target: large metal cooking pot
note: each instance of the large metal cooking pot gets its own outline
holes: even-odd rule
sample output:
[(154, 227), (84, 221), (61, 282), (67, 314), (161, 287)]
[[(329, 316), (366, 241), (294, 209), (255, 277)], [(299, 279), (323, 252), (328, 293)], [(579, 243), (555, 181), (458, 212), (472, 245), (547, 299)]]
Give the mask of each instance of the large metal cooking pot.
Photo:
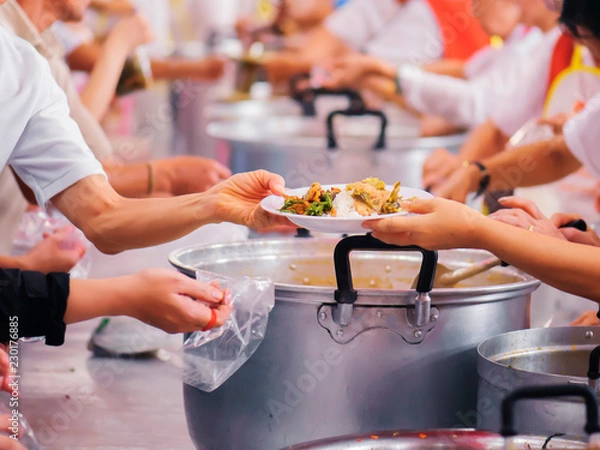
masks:
[(422, 166), (432, 150), (442, 146), (456, 152), (465, 139), (465, 135), (419, 138), (419, 127), (399, 121), (388, 121), (384, 113), (369, 110), (355, 111), (333, 111), (325, 120), (318, 118), (288, 117), (270, 117), (257, 120), (245, 120), (211, 123), (207, 129), (208, 135), (226, 141), (229, 145), (229, 157), (227, 163), (234, 173), (260, 169), (265, 169), (283, 175), (290, 188), (307, 186), (316, 180), (331, 183), (344, 183), (372, 176), (385, 180), (389, 183), (399, 180), (406, 186), (417, 187), (421, 185)]
[[(598, 422), (598, 403), (594, 392), (584, 386), (562, 385), (523, 388), (514, 392), (504, 399), (501, 406), (504, 422), (500, 434), (468, 429), (453, 429), (410, 431), (388, 431), (321, 440), (289, 447), (281, 450), (368, 450), (439, 450), (443, 449), (462, 450), (494, 450), (515, 449), (519, 450), (548, 449), (597, 449), (600, 426)], [(567, 396), (577, 396), (582, 398), (586, 405), (585, 432), (591, 435), (587, 444), (581, 440), (566, 440), (556, 435), (546, 436), (519, 436), (515, 427), (515, 406), (524, 400), (556, 398), (563, 398)]]
[[(298, 238), (195, 247), (170, 254), (170, 262), (183, 273), (193, 276), (196, 268), (226, 275), (268, 276), (276, 282), (276, 305), (271, 313), (265, 339), (251, 359), (220, 388), (209, 394), (186, 385), (183, 392), (191, 437), (199, 449), (220, 449), (269, 450), (314, 439), (395, 427), (407, 429), (463, 426), (462, 419), (476, 407), (476, 345), (485, 339), (503, 332), (528, 327), (528, 298), (539, 282), (513, 268), (498, 268), (486, 275), (479, 275), (455, 289), (433, 290), (430, 301), (424, 291), (417, 297), (409, 288), (412, 280), (419, 271), (420, 257), (411, 251), (381, 251), (380, 242), (370, 237), (360, 236), (345, 239), (338, 247), (333, 239)], [(441, 262), (456, 268), (486, 259), (490, 255), (483, 251), (457, 250), (439, 253)], [(426, 251), (419, 290), (425, 291), (433, 270), (431, 253)], [(363, 249), (352, 256), (355, 291), (349, 277), (348, 255), (353, 249)], [(337, 250), (337, 286), (332, 257), (335, 246)]]
[[(534, 385), (554, 384), (558, 382), (576, 384), (588, 384), (587, 376), (591, 350), (600, 344), (600, 327), (562, 327), (525, 330), (506, 333), (484, 341), (478, 346), (478, 372), (480, 377), (477, 416), (479, 427), (486, 430), (498, 431), (500, 424), (500, 418), (497, 410), (494, 406), (509, 392), (519, 387)], [(565, 399), (542, 403), (532, 402), (523, 404), (518, 411), (523, 431), (530, 433), (542, 434), (559, 432), (573, 435), (581, 435), (583, 403), (572, 399)]]

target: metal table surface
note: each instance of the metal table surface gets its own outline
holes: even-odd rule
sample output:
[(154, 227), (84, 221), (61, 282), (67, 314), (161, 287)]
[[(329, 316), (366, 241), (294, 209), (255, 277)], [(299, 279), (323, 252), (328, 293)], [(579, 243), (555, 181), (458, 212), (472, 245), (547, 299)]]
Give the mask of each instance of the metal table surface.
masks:
[[(19, 357), (20, 383), (20, 411), (30, 423), (45, 450), (193, 450), (194, 446), (188, 434), (184, 410), (179, 354), (177, 350), (181, 347), (182, 335), (167, 336), (163, 350), (159, 350), (157, 359), (122, 359), (94, 358), (85, 347), (98, 320), (68, 326), (65, 343), (62, 347), (50, 347), (40, 343), (21, 344)], [(175, 242), (151, 248), (126, 252), (115, 256), (105, 256), (91, 248), (93, 266), (89, 277), (100, 278), (132, 273), (147, 267), (169, 267), (166, 256), (173, 250), (193, 245), (247, 239), (248, 229), (230, 224), (206, 226)]]
[(94, 358), (86, 348), (86, 343), (97, 321), (69, 326), (64, 347), (52, 348), (40, 343), (22, 345), (20, 358), (21, 382), (20, 410), (30, 423), (45, 450), (194, 450), (193, 445), (188, 435), (183, 406), (181, 375), (179, 369), (169, 362), (158, 359), (133, 360)]

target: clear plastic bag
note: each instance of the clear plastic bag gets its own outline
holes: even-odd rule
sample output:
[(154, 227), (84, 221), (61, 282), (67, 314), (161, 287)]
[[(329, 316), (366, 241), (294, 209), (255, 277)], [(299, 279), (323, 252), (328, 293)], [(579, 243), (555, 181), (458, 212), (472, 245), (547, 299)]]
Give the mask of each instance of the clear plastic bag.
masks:
[[(8, 402), (10, 397), (4, 392), (0, 398), (0, 416), (4, 415), (9, 417), (8, 424), (9, 428), (0, 432), (1, 435), (9, 436), (19, 433), (18, 442), (28, 450), (43, 450), (35, 435), (32, 428), (25, 418), (21, 413), (14, 411), (9, 406)], [(4, 423), (2, 427), (7, 427)]]
[(275, 304), (274, 286), (271, 280), (262, 278), (239, 277), (235, 278), (221, 277), (209, 272), (197, 271), (196, 278), (200, 281), (207, 282), (218, 281), (221, 288), (228, 289), (231, 294), (233, 310), (227, 321), (222, 327), (203, 332), (194, 332), (184, 343), (184, 359), (183, 382), (205, 392), (211, 392), (218, 388), (238, 370), (255, 352), (264, 338), (267, 327), (269, 314)]
[[(49, 214), (41, 210), (37, 211), (24, 213), (20, 226), (14, 240), (13, 255), (18, 256), (26, 253), (44, 239), (44, 233), (50, 234), (63, 227), (71, 224), (66, 218), (58, 213)], [(71, 269), (70, 273), (72, 278), (87, 278), (91, 267), (91, 257), (88, 251), (79, 262)], [(73, 231), (69, 236), (67, 240), (63, 241), (62, 245), (69, 246), (73, 246), (84, 242), (88, 248), (89, 246), (88, 242), (83, 233), (79, 230), (73, 227)]]

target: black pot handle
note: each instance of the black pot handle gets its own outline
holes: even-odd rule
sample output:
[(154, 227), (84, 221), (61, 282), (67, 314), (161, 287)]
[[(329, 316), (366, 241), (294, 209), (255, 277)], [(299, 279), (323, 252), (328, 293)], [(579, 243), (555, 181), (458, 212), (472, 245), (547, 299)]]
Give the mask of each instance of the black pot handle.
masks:
[(329, 96), (333, 96), (346, 97), (348, 100), (348, 110), (355, 111), (364, 110), (365, 106), (363, 98), (357, 91), (349, 89), (335, 90), (324, 88), (310, 88), (298, 92), (294, 98), (301, 104), (303, 116), (308, 117), (316, 117), (316, 100), (318, 97)]
[(600, 346), (597, 346), (591, 351), (589, 359), (589, 365), (588, 369), (587, 378), (594, 381), (600, 379)]
[(388, 251), (410, 251), (422, 253), (423, 257), (418, 279), (417, 288), (417, 293), (427, 293), (431, 291), (433, 287), (433, 282), (437, 265), (437, 252), (433, 251), (429, 251), (417, 246), (399, 246), (387, 244), (374, 238), (370, 233), (363, 236), (353, 236), (345, 238), (338, 243), (334, 251), (334, 260), (337, 284), (337, 289), (335, 292), (335, 300), (341, 304), (353, 304), (357, 299), (357, 292), (353, 287), (352, 275), (349, 256), (351, 252), (356, 250), (367, 251), (377, 250)]
[(582, 397), (586, 405), (586, 419), (585, 432), (591, 434), (600, 432), (600, 425), (598, 417), (598, 401), (595, 394), (589, 387), (582, 385), (563, 385), (535, 386), (519, 388), (507, 396), (502, 402), (501, 410), (502, 418), (501, 436), (506, 437), (516, 436), (517, 433), (514, 422), (515, 417), (514, 413), (515, 405), (518, 401), (526, 399), (541, 399), (559, 397)]
[(387, 116), (382, 111), (378, 111), (365, 109), (359, 110), (339, 110), (331, 112), (328, 116), (326, 121), (327, 131), (327, 145), (329, 150), (338, 149), (338, 144), (333, 127), (333, 121), (335, 117), (339, 115), (348, 116), (373, 116), (381, 118), (381, 127), (380, 132), (374, 147), (375, 150), (383, 150), (386, 146), (386, 131), (388, 123)]
[(290, 97), (296, 100), (300, 100), (300, 95), (304, 89), (299, 89), (298, 87), (301, 82), (310, 80), (311, 76), (310, 73), (298, 73), (290, 77), (289, 84), (289, 89)]

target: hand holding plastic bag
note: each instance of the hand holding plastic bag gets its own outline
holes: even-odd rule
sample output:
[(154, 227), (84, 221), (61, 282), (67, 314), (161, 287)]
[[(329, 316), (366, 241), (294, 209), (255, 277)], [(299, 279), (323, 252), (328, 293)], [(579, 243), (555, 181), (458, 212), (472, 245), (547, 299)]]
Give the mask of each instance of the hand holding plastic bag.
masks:
[(227, 322), (220, 328), (191, 334), (184, 344), (184, 363), (183, 382), (206, 392), (212, 392), (220, 386), (236, 372), (255, 352), (264, 338), (267, 327), (269, 314), (275, 303), (274, 286), (270, 279), (243, 277), (235, 278), (221, 277), (209, 272), (197, 271), (196, 276), (197, 280), (205, 282), (217, 281), (222, 289), (227, 289), (230, 293), (233, 310)]
[[(13, 256), (23, 255), (35, 249), (41, 243), (49, 237), (59, 231), (61, 237), (60, 248), (64, 250), (76, 250), (84, 254), (70, 271), (71, 277), (76, 278), (86, 278), (91, 268), (91, 257), (86, 251), (88, 247), (88, 243), (83, 233), (72, 225), (67, 219), (60, 215), (53, 216), (43, 211), (42, 210), (30, 212), (24, 214), (14, 241)], [(49, 250), (51, 246), (49, 243), (46, 247), (42, 246), (36, 250), (41, 253), (43, 257), (48, 259), (52, 266), (56, 267), (57, 261), (50, 261), (54, 256)]]

